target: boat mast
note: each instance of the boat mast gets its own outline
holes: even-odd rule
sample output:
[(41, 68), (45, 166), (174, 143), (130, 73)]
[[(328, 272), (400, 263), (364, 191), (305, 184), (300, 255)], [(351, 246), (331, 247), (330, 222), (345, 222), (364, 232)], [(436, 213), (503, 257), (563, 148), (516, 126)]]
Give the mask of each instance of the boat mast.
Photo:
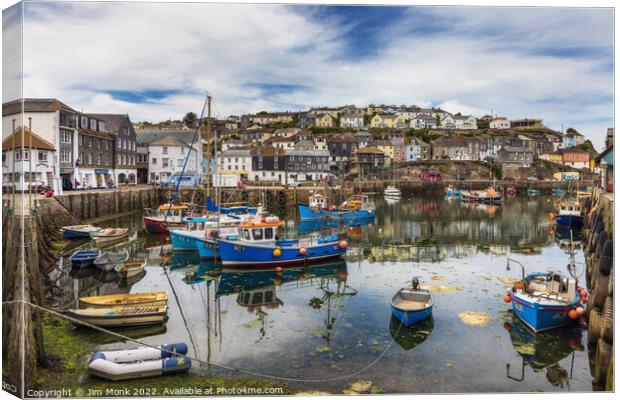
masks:
[(207, 197), (209, 197), (211, 193), (211, 183), (212, 185), (211, 176), (211, 133), (212, 135), (211, 128), (212, 130), (211, 123), (211, 103), (212, 99), (210, 95), (207, 95), (207, 167)]

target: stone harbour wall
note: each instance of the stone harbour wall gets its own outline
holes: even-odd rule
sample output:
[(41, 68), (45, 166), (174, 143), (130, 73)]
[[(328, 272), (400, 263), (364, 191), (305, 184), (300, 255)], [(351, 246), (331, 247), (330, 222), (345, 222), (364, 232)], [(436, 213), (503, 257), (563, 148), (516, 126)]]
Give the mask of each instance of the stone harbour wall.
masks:
[(588, 325), (588, 343), (591, 353), (595, 355), (591, 360), (595, 389), (613, 391), (613, 324), (614, 318), (613, 309), (614, 276), (613, 253), (613, 194), (603, 192), (599, 189), (595, 189), (591, 197), (586, 204), (583, 234), (584, 248), (586, 259), (586, 273), (590, 291), (587, 315)]

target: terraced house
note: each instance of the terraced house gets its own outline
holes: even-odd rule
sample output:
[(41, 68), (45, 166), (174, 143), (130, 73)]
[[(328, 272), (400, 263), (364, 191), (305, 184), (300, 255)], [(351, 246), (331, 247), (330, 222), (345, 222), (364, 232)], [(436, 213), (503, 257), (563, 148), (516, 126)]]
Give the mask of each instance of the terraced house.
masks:
[(113, 164), (114, 150), (114, 138), (111, 134), (107, 132), (105, 122), (102, 120), (86, 114), (78, 114), (79, 125), (78, 130), (78, 157), (75, 163), (74, 184), (77, 188), (85, 189), (94, 188), (104, 188), (114, 184)]
[(377, 114), (371, 118), (371, 128), (405, 128), (408, 126), (406, 117), (402, 115), (390, 114)]
[(123, 183), (133, 184), (137, 183), (137, 147), (136, 134), (128, 114), (89, 114), (89, 116), (100, 119), (104, 122), (107, 131), (114, 139), (113, 165), (115, 181), (119, 184), (125, 184)]

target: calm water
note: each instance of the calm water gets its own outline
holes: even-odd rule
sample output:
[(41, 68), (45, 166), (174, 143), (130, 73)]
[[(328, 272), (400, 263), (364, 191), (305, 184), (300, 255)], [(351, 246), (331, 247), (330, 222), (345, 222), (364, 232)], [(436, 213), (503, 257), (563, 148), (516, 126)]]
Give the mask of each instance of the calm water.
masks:
[[(308, 235), (314, 230), (347, 232), (350, 248), (345, 260), (307, 268), (286, 270), (279, 274), (272, 270), (248, 272), (223, 271), (211, 260), (201, 261), (192, 253), (172, 253), (164, 237), (145, 234), (140, 214), (105, 222), (108, 226), (129, 226), (134, 233), (125, 245), (136, 256), (149, 256), (146, 274), (131, 282), (119, 285), (114, 276), (102, 276), (96, 270), (68, 271), (58, 278), (60, 286), (68, 289), (57, 301), (64, 306), (74, 304), (76, 296), (161, 290), (170, 294), (167, 326), (123, 332), (152, 344), (182, 341), (189, 343), (191, 355), (202, 360), (269, 375), (310, 380), (326, 380), (347, 376), (362, 370), (382, 355), (378, 362), (357, 375), (338, 380), (318, 382), (287, 382), (291, 387), (339, 392), (355, 380), (369, 379), (384, 392), (420, 392), (592, 391), (585, 331), (575, 327), (534, 336), (514, 319), (502, 297), (508, 287), (501, 278), (519, 278), (520, 269), (506, 270), (506, 255), (523, 262), (529, 271), (555, 269), (564, 271), (569, 259), (561, 240), (550, 230), (549, 213), (553, 210), (551, 197), (508, 199), (502, 207), (465, 206), (440, 198), (426, 197), (407, 199), (391, 204), (378, 197), (376, 222), (354, 227), (321, 227), (297, 222), (293, 216), (286, 216), (288, 235)], [(391, 318), (390, 299), (416, 275), (435, 290), (434, 318), (414, 328), (403, 328)], [(82, 329), (75, 332), (92, 342), (93, 349), (133, 347), (107, 335)], [(487, 326), (469, 326), (458, 315), (469, 310), (488, 313), (490, 320)], [(219, 368), (194, 365), (190, 373), (228, 373)], [(583, 254), (577, 249), (577, 262), (583, 262)], [(92, 379), (85, 373), (80, 379)]]

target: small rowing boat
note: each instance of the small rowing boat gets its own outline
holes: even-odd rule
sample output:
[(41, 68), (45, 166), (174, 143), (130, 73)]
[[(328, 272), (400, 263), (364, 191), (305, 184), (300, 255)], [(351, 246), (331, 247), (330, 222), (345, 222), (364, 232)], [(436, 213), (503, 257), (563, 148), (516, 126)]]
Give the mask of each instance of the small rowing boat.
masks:
[(131, 277), (135, 276), (139, 274), (144, 271), (147, 260), (145, 259), (136, 259), (132, 260), (129, 260), (121, 264), (119, 264), (114, 268), (117, 273), (120, 277), (125, 279)]
[(158, 348), (148, 347), (142, 347), (128, 350), (102, 351), (95, 352), (91, 357), (88, 366), (89, 372), (94, 375), (102, 378), (114, 381), (177, 374), (185, 372), (191, 367), (191, 360), (187, 357), (183, 356), (187, 354), (188, 348), (185, 343), (164, 344)]
[(428, 289), (421, 289), (419, 286), (419, 279), (415, 276), (412, 281), (412, 287), (402, 288), (398, 292), (392, 299), (391, 306), (393, 316), (399, 320), (404, 326), (408, 327), (428, 318), (432, 315), (433, 301), (432, 295)]
[(149, 292), (107, 295), (86, 297), (82, 297), (78, 300), (81, 308), (107, 308), (115, 306), (129, 306), (154, 307), (167, 306), (168, 294), (164, 291), (158, 292)]
[(106, 229), (101, 229), (97, 231), (90, 232), (90, 237), (93, 238), (113, 238), (125, 236), (127, 234), (128, 230), (127, 228), (104, 228)]
[(72, 321), (73, 325), (84, 326), (80, 322), (101, 327), (111, 328), (115, 328), (163, 324), (167, 315), (167, 306), (153, 307), (139, 307), (120, 307), (98, 308), (72, 309), (65, 312), (68, 316), (77, 320)]
[(101, 228), (90, 225), (76, 225), (72, 226), (66, 226), (61, 228), (64, 237), (69, 239), (73, 239), (89, 237), (91, 233), (96, 232), (101, 230)]
[(127, 250), (120, 252), (116, 252), (108, 251), (103, 253), (98, 257), (94, 261), (95, 266), (99, 269), (108, 272), (113, 271), (115, 266), (128, 260), (129, 256), (129, 252)]
[(72, 254), (69, 258), (71, 261), (73, 267), (82, 268), (90, 266), (94, 261), (100, 254), (100, 250), (78, 250)]

